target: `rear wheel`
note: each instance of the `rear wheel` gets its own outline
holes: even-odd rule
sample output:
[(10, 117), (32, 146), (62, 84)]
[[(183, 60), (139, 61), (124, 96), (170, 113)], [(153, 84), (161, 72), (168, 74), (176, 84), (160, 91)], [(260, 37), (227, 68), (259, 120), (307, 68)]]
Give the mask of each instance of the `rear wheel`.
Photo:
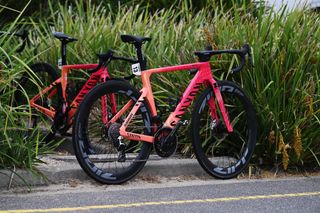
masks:
[[(119, 184), (129, 180), (135, 176), (144, 166), (149, 156), (152, 147), (151, 143), (144, 142), (130, 143), (130, 140), (123, 139), (120, 143), (119, 139), (120, 134), (119, 129), (140, 95), (138, 91), (127, 83), (122, 81), (111, 80), (97, 86), (90, 91), (83, 100), (79, 107), (76, 115), (74, 119), (73, 134), (73, 144), (76, 156), (79, 163), (85, 172), (91, 177), (97, 181), (107, 184)], [(127, 127), (126, 131), (141, 134), (152, 135), (150, 112), (147, 105), (143, 103), (139, 110)], [(128, 110), (113, 123), (105, 123), (103, 116), (108, 116), (109, 120), (113, 115), (111, 113), (112, 103), (115, 103), (117, 112), (125, 106), (131, 99), (133, 104)], [(110, 100), (113, 95), (115, 102)], [(106, 108), (102, 107), (103, 101)], [(102, 109), (106, 112), (110, 113), (102, 113)]]
[[(217, 103), (212, 88), (207, 88), (200, 96), (194, 108), (192, 120), (192, 129), (193, 145), (196, 156), (200, 164), (207, 172), (215, 177), (223, 179), (233, 178), (241, 172), (247, 165), (253, 153), (256, 142), (257, 132), (257, 123), (254, 108), (242, 89), (232, 82), (224, 81), (219, 81), (218, 84), (227, 112), (229, 120), (233, 128), (233, 132), (228, 132)], [(211, 113), (208, 102), (213, 100), (216, 107), (217, 117), (213, 119)]]
[[(33, 73), (26, 72), (22, 77), (19, 82), (19, 89), (15, 92), (14, 97), (14, 103), (23, 113), (19, 120), (21, 126), (27, 127), (28, 135), (30, 136), (32, 132), (34, 137), (39, 137), (40, 141), (45, 141), (47, 142), (51, 140), (55, 134), (52, 128), (53, 124), (53, 119), (35, 109), (30, 107), (29, 103), (31, 99), (35, 96), (40, 93), (40, 91), (47, 87), (56, 80), (60, 77), (57, 71), (50, 64), (44, 63), (38, 63), (29, 66)], [(49, 109), (56, 109), (59, 105), (59, 97), (61, 90), (51, 97), (48, 97), (47, 94), (44, 95), (35, 103)], [(61, 85), (57, 85), (58, 88)], [(33, 130), (38, 130), (36, 132)]]

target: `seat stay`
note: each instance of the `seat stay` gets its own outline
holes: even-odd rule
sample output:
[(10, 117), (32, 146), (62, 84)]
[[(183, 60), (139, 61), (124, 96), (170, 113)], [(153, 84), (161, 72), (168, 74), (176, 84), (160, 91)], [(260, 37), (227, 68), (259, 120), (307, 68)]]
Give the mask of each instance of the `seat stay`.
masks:
[(134, 103), (133, 100), (130, 100), (125, 106), (116, 113), (110, 121), (110, 123), (115, 123), (133, 104)]
[(32, 98), (30, 100), (30, 106), (34, 108), (40, 112), (46, 115), (51, 118), (54, 118), (56, 111), (51, 109), (46, 108), (36, 103), (43, 95), (48, 93), (49, 91), (49, 97), (52, 97), (57, 91), (57, 90), (54, 86), (60, 83), (61, 83), (62, 79), (61, 77), (59, 78), (48, 86), (48, 87), (45, 88), (39, 93)]
[[(132, 119), (142, 105), (147, 95), (147, 89), (143, 88), (141, 91), (141, 94), (139, 98), (133, 107), (120, 128), (119, 132), (121, 136), (127, 139), (131, 140), (148, 142), (149, 143), (153, 143), (154, 141), (154, 137), (152, 136), (147, 135), (143, 134), (139, 134), (131, 132), (127, 132), (126, 129)], [(131, 100), (115, 115), (119, 115), (121, 110), (121, 114), (123, 114), (125, 110), (126, 111), (127, 111), (129, 107), (133, 104), (133, 100)], [(111, 121), (113, 120), (112, 118)]]

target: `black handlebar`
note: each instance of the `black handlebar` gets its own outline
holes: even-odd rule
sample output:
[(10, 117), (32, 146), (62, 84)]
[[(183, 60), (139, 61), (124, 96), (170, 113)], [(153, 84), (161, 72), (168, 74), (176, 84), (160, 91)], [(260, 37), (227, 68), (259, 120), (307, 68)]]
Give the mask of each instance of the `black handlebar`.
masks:
[(140, 62), (136, 59), (127, 57), (119, 56), (114, 55), (115, 52), (114, 51), (110, 49), (111, 50), (109, 50), (105, 53), (101, 54), (97, 54), (97, 55), (99, 59), (99, 64), (101, 64), (101, 65), (109, 63), (112, 60), (121, 60), (126, 61), (133, 64), (133, 63), (137, 63)]
[(231, 70), (231, 73), (235, 73), (241, 71), (243, 68), (245, 64), (246, 58), (245, 56), (248, 54), (248, 58), (251, 65), (253, 66), (252, 58), (251, 53), (251, 49), (249, 45), (248, 44), (244, 44), (242, 48), (239, 50), (222, 50), (212, 51), (214, 56), (216, 54), (221, 54), (225, 53), (230, 54), (236, 54), (240, 56), (240, 65), (237, 67)]
[[(139, 61), (139, 60), (132, 58), (127, 57), (119, 56), (114, 55), (115, 52), (111, 49), (106, 52), (107, 53), (97, 54), (97, 55), (99, 59), (99, 62), (97, 67), (91, 70), (88, 70), (89, 73), (92, 73), (98, 70), (103, 66), (105, 66), (112, 60), (119, 60), (126, 61), (132, 64), (140, 62)], [(123, 77), (127, 80), (133, 79), (132, 78), (136, 75), (129, 75), (131, 76)]]
[(244, 44), (242, 48), (240, 50), (236, 49), (232, 50), (210, 50), (210, 47), (207, 47), (205, 51), (198, 51), (194, 53), (199, 57), (200, 62), (201, 61), (209, 61), (211, 56), (221, 54), (235, 54), (239, 56), (240, 56), (240, 65), (237, 67), (231, 70), (231, 73), (235, 73), (241, 71), (243, 68), (245, 64), (246, 58), (247, 53), (248, 55), (248, 59), (251, 66), (253, 67), (253, 63), (251, 51), (249, 44)]
[(28, 33), (29, 32), (25, 29), (20, 32), (14, 33), (4, 31), (0, 31), (0, 36), (7, 34), (8, 35), (13, 35), (20, 38), (22, 40), (22, 44), (20, 46), (16, 51), (18, 53), (22, 52), (23, 51), (25, 47), (27, 42)]
[(251, 49), (249, 45), (248, 44), (244, 44), (242, 48), (243, 49), (237, 50), (226, 50), (216, 51), (215, 55), (216, 54), (220, 54), (224, 53), (231, 54), (236, 54), (240, 56), (240, 59), (241, 61), (239, 66), (231, 70), (231, 73), (235, 73), (241, 71), (243, 68), (245, 64), (246, 58), (245, 56), (248, 54), (248, 59), (251, 66), (253, 67), (253, 62), (251, 53)]

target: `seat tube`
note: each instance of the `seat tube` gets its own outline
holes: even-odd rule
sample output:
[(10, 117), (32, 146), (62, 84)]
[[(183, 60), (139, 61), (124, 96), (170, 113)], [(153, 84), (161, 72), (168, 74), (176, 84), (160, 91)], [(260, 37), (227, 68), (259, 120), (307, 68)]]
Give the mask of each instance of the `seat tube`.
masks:
[[(110, 114), (115, 115), (117, 113), (116, 108), (115, 94), (111, 94), (109, 95), (104, 95), (101, 99), (101, 112), (102, 120), (104, 124), (108, 124), (109, 120), (109, 113), (112, 113)], [(109, 105), (111, 106), (111, 111), (112, 112), (108, 111), (108, 96), (110, 101)]]
[(107, 105), (108, 107), (107, 103), (107, 99), (106, 95), (102, 95), (104, 96), (101, 99), (101, 112), (103, 124), (105, 124), (105, 126), (108, 122), (108, 114)]
[(106, 82), (108, 78), (110, 78), (110, 76), (109, 76), (107, 66), (106, 67), (100, 68), (101, 72), (100, 77), (100, 82)]
[[(101, 112), (102, 120), (105, 125), (108, 124), (109, 120), (109, 113), (112, 113), (114, 116), (116, 113), (116, 107), (115, 100), (115, 96), (113, 93), (109, 95), (104, 95), (101, 99)], [(108, 73), (107, 67), (104, 67), (103, 70), (101, 70), (100, 78), (100, 82), (106, 82), (110, 77)], [(110, 102), (109, 104), (111, 107), (111, 111), (112, 112), (108, 111), (108, 97)]]
[(69, 71), (67, 67), (65, 66), (62, 67), (61, 76), (61, 81), (62, 95), (65, 102), (67, 100), (67, 96), (66, 92), (67, 88), (68, 75), (68, 71)]

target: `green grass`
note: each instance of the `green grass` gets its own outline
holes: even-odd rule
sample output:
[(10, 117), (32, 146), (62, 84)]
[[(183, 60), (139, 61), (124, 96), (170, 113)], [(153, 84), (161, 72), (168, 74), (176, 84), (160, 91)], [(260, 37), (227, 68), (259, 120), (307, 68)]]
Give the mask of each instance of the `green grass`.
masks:
[[(80, 40), (68, 46), (68, 63), (90, 63), (98, 61), (94, 53), (115, 49), (119, 55), (134, 55), (134, 50), (132, 46), (122, 43), (120, 39), (120, 34), (131, 34), (148, 36), (152, 37), (152, 41), (147, 43), (143, 48), (148, 60), (148, 67), (158, 67), (198, 61), (192, 52), (204, 49), (210, 40), (217, 49), (240, 48), (246, 41), (252, 46), (255, 64), (254, 70), (246, 68), (239, 74), (229, 75), (230, 64), (237, 65), (238, 59), (229, 56), (213, 57), (212, 62), (215, 78), (232, 80), (240, 84), (251, 98), (257, 112), (259, 124), (259, 138), (255, 154), (255, 159), (262, 158), (266, 164), (278, 165), (285, 161), (285, 153), (289, 153), (289, 166), (311, 165), (319, 167), (320, 145), (320, 80), (319, 76), (320, 64), (320, 40), (320, 19), (318, 14), (307, 11), (295, 11), (291, 13), (265, 13), (264, 7), (254, 11), (252, 7), (234, 7), (227, 11), (221, 9), (212, 10), (212, 5), (195, 13), (189, 4), (181, 4), (178, 10), (173, 7), (150, 13), (147, 8), (122, 6), (117, 10), (113, 10), (108, 7), (100, 5), (86, 4), (86, 9), (82, 1), (78, 1), (72, 6), (58, 4), (58, 9), (50, 4), (51, 15), (45, 19), (30, 19), (25, 21), (33, 30), (32, 41), (39, 54), (35, 60), (46, 61), (55, 65), (59, 55), (59, 41), (52, 37), (51, 30), (62, 31)], [(153, 88), (157, 101), (164, 103), (163, 98), (170, 96), (175, 96), (179, 97), (191, 78), (185, 71), (171, 74), (159, 75), (153, 78)], [(130, 74), (130, 66), (124, 63), (111, 63), (110, 72), (112, 76), (124, 76)], [(181, 152), (190, 154), (190, 140), (187, 129), (182, 129), (179, 139)], [(296, 154), (294, 147), (299, 147), (300, 138), (302, 146), (301, 157)], [(281, 134), (287, 149), (281, 149), (280, 136)], [(24, 57), (29, 58), (34, 56), (31, 51), (27, 51)], [(301, 135), (294, 136), (295, 129), (301, 130)], [(205, 27), (208, 31), (207, 37), (204, 32)], [(135, 84), (139, 87), (139, 81), (135, 80)]]
[[(36, 128), (28, 134), (28, 130), (27, 126), (23, 125), (22, 119), (30, 119), (30, 107), (29, 112), (24, 110), (19, 106), (15, 105), (12, 98), (16, 88), (19, 88), (19, 80), (23, 72), (28, 71), (31, 77), (34, 77), (34, 73), (28, 68), (28, 64), (35, 58), (26, 56), (30, 49), (26, 50), (25, 54), (19, 54), (16, 51), (21, 45), (16, 37), (9, 35), (4, 35), (0, 37), (0, 121), (0, 169), (8, 169), (15, 173), (15, 169), (21, 168), (26, 169), (37, 175), (42, 175), (35, 166), (43, 162), (38, 158), (41, 156), (52, 152), (56, 144), (48, 144), (41, 146), (39, 144), (39, 132)], [(5, 29), (10, 32), (14, 31), (20, 23), (19, 22), (20, 18), (28, 4), (27, 4), (23, 10), (18, 13), (16, 20)], [(18, 176), (22, 179), (24, 177)]]

